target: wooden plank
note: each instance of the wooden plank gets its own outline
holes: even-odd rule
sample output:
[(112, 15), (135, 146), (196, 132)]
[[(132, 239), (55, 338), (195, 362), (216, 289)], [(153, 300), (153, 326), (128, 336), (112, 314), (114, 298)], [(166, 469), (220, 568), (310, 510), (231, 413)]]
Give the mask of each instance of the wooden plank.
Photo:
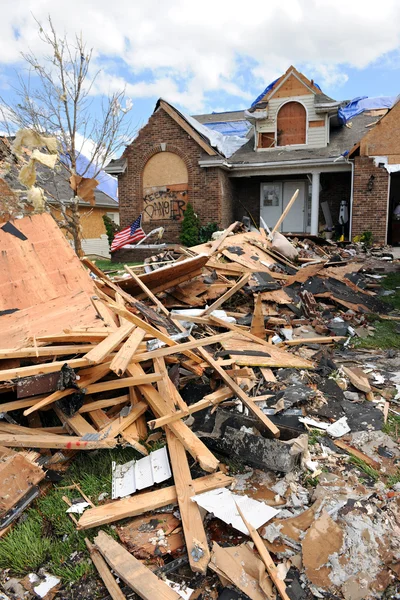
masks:
[(286, 340), (275, 345), (279, 346), (295, 346), (309, 343), (316, 344), (322, 344), (337, 343), (348, 339), (344, 336), (316, 336), (318, 337), (302, 338), (295, 338), (291, 340)]
[(371, 386), (367, 376), (361, 368), (357, 367), (342, 367), (343, 372), (348, 378), (353, 386), (357, 389), (367, 394), (371, 392)]
[(376, 470), (380, 470), (381, 466), (378, 462), (372, 459), (368, 456), (359, 450), (341, 440), (333, 440), (334, 444), (340, 449), (344, 450), (358, 459), (361, 460)]
[(129, 393), (124, 395), (113, 398), (95, 401), (86, 403), (80, 408), (78, 412), (82, 414), (93, 411), (94, 410), (107, 408), (113, 406), (117, 406), (121, 404), (125, 403), (129, 401)]
[[(202, 469), (208, 472), (212, 472), (217, 469), (219, 462), (216, 458), (204, 444), (194, 433), (194, 432), (181, 421), (178, 421), (169, 425), (170, 428), (182, 443), (188, 452), (192, 455), (194, 459), (198, 461)], [(167, 403), (161, 394), (151, 385), (140, 385), (139, 388), (152, 410), (156, 417), (164, 416), (170, 413)], [(141, 367), (136, 363), (132, 363), (128, 368), (128, 373), (135, 375), (140, 375), (143, 371)]]
[(45, 357), (80, 354), (84, 354), (93, 349), (93, 344), (87, 344), (85, 345), (76, 345), (33, 347), (28, 347), (16, 349), (0, 349), (0, 360), (4, 359), (17, 358), (40, 357)]
[(179, 600), (180, 596), (161, 580), (151, 571), (110, 536), (101, 530), (94, 539), (94, 543), (115, 573), (128, 585), (144, 600)]
[(252, 335), (261, 339), (265, 339), (265, 335), (264, 318), (262, 307), (262, 299), (260, 295), (261, 294), (257, 294), (256, 299), (254, 305), (254, 311), (252, 320), (251, 325), (250, 332)]
[(132, 269), (128, 265), (124, 265), (125, 270), (130, 274), (132, 278), (141, 289), (148, 297), (158, 308), (159, 310), (167, 316), (169, 316), (169, 312), (163, 304), (153, 293), (147, 286), (143, 280), (134, 273)]
[[(152, 491), (139, 493), (134, 496), (121, 499), (86, 510), (79, 520), (78, 525), (78, 530), (87, 529), (103, 525), (127, 518), (137, 516), (146, 512), (150, 512), (170, 504), (177, 504), (177, 497), (175, 485)], [(192, 480), (195, 494), (197, 494), (216, 489), (220, 487), (227, 487), (233, 483), (234, 478), (227, 476), (219, 472)]]
[(257, 336), (243, 328), (239, 327), (236, 325), (210, 315), (210, 320), (217, 325), (222, 328), (228, 329), (231, 331), (247, 338), (253, 342), (269, 348), (271, 347), (271, 344), (264, 339)]
[(207, 539), (202, 520), (199, 507), (191, 498), (196, 494), (194, 488), (185, 450), (182, 444), (172, 432), (167, 427), (166, 432), (168, 448), (180, 513), (189, 561), (192, 571), (205, 574), (210, 558), (210, 554), (208, 546)]
[(159, 381), (163, 376), (159, 373), (151, 373), (149, 374), (144, 374), (137, 377), (127, 377), (110, 381), (102, 382), (93, 384), (86, 387), (87, 393), (92, 394), (112, 390), (130, 387), (131, 386), (136, 386), (149, 383), (153, 383)]
[(112, 421), (110, 425), (107, 425), (100, 430), (100, 434), (101, 433), (107, 434), (107, 439), (113, 438), (117, 436), (136, 420), (139, 417), (146, 412), (147, 408), (147, 403), (142, 402), (135, 405), (127, 416), (123, 417), (118, 416), (117, 418)]
[(36, 341), (39, 343), (60, 343), (85, 343), (87, 344), (92, 343), (96, 343), (100, 342), (110, 334), (109, 330), (104, 329), (104, 331), (95, 333), (81, 331), (83, 332), (66, 333), (66, 332), (54, 335), (45, 335), (36, 337)]
[(247, 284), (252, 274), (247, 273), (231, 288), (217, 300), (202, 312), (201, 316), (207, 315), (218, 309), (222, 304)]
[[(156, 358), (163, 357), (178, 353), (186, 354), (187, 350), (215, 344), (219, 343), (223, 340), (229, 339), (234, 333), (226, 332), (228, 333), (218, 334), (214, 336), (192, 340), (191, 341), (177, 344), (175, 346), (165, 347), (152, 351), (144, 353), (138, 353), (132, 357), (132, 362), (136, 363)], [(197, 357), (197, 362), (199, 362), (199, 357)]]
[(276, 378), (274, 374), (270, 368), (264, 367), (260, 367), (260, 370), (263, 377), (266, 382), (276, 382)]
[(98, 432), (78, 413), (77, 413), (70, 417), (66, 415), (59, 407), (55, 406), (54, 409), (58, 417), (62, 423), (67, 425), (75, 434), (79, 436), (83, 436), (86, 434), (94, 434)]
[(248, 530), (260, 556), (265, 565), (269, 575), (277, 590), (282, 599), (283, 600), (291, 600), (286, 591), (286, 583), (279, 578), (278, 571), (262, 539), (255, 528), (246, 520), (243, 513), (237, 503), (236, 505), (237, 509), (245, 525)]
[(107, 564), (95, 546), (90, 542), (88, 538), (85, 538), (85, 542), (90, 554), (90, 557), (98, 572), (112, 599), (113, 600), (126, 600), (126, 596), (122, 592), (118, 585)]
[(109, 440), (86, 441), (79, 437), (47, 434), (42, 433), (33, 435), (11, 434), (4, 434), (0, 433), (0, 444), (9, 447), (45, 448), (50, 448), (68, 450), (89, 450), (115, 447), (116, 440)]
[(111, 363), (110, 368), (117, 376), (122, 376), (125, 372), (133, 356), (147, 333), (141, 328), (137, 327), (133, 332), (128, 339), (116, 354)]
[(224, 230), (223, 234), (216, 240), (212, 243), (209, 253), (209, 257), (216, 253), (225, 240), (230, 234), (230, 233), (234, 231), (239, 224), (238, 220), (237, 222), (232, 223), (228, 228)]
[(61, 369), (64, 364), (68, 364), (72, 368), (78, 368), (90, 365), (86, 358), (79, 358), (77, 359), (69, 359), (61, 361), (55, 361), (42, 364), (16, 368), (12, 369), (8, 369), (0, 371), (0, 381), (7, 381), (11, 379), (21, 378), (36, 375), (56, 372), (61, 370)]
[(240, 387), (218, 364), (204, 348), (198, 348), (203, 357), (220, 376), (225, 383), (243, 403), (255, 417), (259, 419), (267, 429), (271, 432), (274, 437), (279, 437), (280, 433), (279, 429), (272, 422), (253, 401), (250, 397), (246, 395)]
[(94, 424), (98, 430), (100, 430), (106, 427), (110, 427), (112, 422), (110, 418), (107, 415), (102, 409), (97, 409), (90, 411), (88, 414)]
[(135, 326), (131, 323), (126, 323), (113, 332), (106, 338), (88, 352), (85, 357), (88, 360), (89, 364), (96, 364), (100, 363), (132, 332)]
[[(271, 344), (262, 348), (257, 344), (251, 341), (247, 341), (241, 332), (237, 337), (221, 341), (221, 344), (226, 351), (232, 352), (232, 357), (237, 365), (244, 366), (252, 366), (292, 368), (309, 369), (314, 367), (312, 362), (276, 346), (278, 345)], [(267, 354), (264, 356), (245, 354), (248, 352), (252, 353), (261, 352)], [(235, 352), (239, 352), (239, 354), (233, 354)]]

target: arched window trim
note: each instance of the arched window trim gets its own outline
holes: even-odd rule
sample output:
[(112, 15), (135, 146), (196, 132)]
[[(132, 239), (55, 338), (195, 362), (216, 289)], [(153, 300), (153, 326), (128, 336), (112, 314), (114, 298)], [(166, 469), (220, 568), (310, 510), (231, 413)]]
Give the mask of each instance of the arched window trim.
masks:
[[(290, 98), (282, 103), (277, 110), (276, 114), (275, 123), (275, 139), (276, 143), (275, 148), (279, 148), (290, 147), (294, 148), (307, 146), (308, 142), (308, 111), (306, 105), (301, 101), (296, 99)], [(282, 146), (278, 146), (278, 115), (283, 106), (291, 102), (301, 104), (305, 110), (306, 130), (306, 139), (304, 144), (294, 144)]]

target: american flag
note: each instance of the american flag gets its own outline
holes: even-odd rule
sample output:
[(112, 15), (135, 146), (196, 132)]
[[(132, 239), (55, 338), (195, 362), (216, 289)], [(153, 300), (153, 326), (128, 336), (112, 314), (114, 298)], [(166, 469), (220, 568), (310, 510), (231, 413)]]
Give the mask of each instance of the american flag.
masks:
[(141, 226), (142, 215), (140, 215), (131, 225), (125, 228), (116, 234), (111, 245), (111, 252), (115, 251), (119, 249), (128, 244), (135, 243), (147, 236), (146, 235)]

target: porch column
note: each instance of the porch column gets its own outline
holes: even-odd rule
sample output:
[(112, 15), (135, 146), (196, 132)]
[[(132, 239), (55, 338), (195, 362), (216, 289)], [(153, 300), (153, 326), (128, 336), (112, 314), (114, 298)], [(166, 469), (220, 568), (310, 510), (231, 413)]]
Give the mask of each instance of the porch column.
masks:
[(312, 187), (311, 210), (311, 235), (318, 235), (319, 215), (319, 202), (320, 180), (320, 172), (316, 171), (317, 172), (312, 172)]

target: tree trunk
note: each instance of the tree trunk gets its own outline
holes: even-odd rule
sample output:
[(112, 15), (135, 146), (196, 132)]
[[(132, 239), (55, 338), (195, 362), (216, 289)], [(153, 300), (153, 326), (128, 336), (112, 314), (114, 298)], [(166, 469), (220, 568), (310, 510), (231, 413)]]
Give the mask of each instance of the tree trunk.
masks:
[(75, 252), (81, 258), (84, 254), (82, 247), (82, 230), (80, 221), (79, 204), (79, 199), (76, 195), (74, 198), (74, 202), (72, 206), (73, 233), (73, 237)]

